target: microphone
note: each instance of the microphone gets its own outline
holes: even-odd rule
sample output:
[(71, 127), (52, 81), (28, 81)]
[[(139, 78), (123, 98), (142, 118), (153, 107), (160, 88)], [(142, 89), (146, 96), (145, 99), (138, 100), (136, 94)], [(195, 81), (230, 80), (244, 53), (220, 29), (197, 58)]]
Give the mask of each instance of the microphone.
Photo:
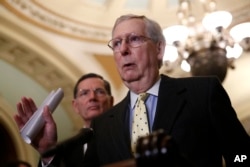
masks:
[(41, 155), (44, 158), (52, 156), (56, 154), (57, 153), (61, 154), (63, 151), (63, 150), (71, 147), (75, 145), (75, 144), (79, 144), (79, 141), (82, 145), (88, 142), (92, 138), (93, 134), (94, 134), (93, 129), (89, 128), (82, 128), (79, 133), (76, 135), (72, 137), (61, 142), (60, 142), (54, 146), (50, 148)]
[(179, 147), (176, 142), (172, 136), (167, 134), (163, 129), (159, 129), (159, 130), (152, 132), (150, 135), (139, 138), (137, 142), (135, 158), (136, 164), (137, 167), (152, 166), (162, 166), (162, 164), (166, 164), (169, 167), (193, 167), (193, 166), (189, 160), (180, 152)]

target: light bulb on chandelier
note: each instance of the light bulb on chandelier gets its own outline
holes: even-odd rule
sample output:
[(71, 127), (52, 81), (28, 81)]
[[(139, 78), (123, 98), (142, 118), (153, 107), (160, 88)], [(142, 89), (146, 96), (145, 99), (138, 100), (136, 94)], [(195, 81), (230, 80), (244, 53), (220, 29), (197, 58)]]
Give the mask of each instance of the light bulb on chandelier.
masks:
[(245, 52), (250, 50), (250, 23), (244, 23), (237, 25), (230, 30), (232, 31), (227, 30), (231, 23), (233, 18), (230, 12), (224, 11), (216, 11), (216, 4), (215, 0), (203, 0), (202, 3), (206, 13), (205, 17), (203, 18), (201, 22), (196, 22), (191, 10), (191, 5), (189, 0), (179, 0), (179, 8), (177, 14), (180, 24), (178, 25), (171, 26), (163, 30), (163, 33), (166, 39), (166, 43), (165, 54), (163, 59), (163, 63), (165, 66), (166, 73), (173, 71), (179, 65), (183, 71), (190, 72), (193, 76), (216, 75), (222, 82), (225, 78), (227, 73), (227, 69), (230, 68), (234, 69), (234, 60), (240, 57), (244, 48)]

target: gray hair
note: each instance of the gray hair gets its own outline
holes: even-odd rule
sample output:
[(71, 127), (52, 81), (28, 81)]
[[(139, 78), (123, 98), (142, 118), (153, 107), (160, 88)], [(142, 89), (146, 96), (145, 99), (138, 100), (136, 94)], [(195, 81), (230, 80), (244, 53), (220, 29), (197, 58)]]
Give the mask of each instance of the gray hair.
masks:
[[(150, 19), (143, 15), (125, 14), (127, 15), (123, 15), (118, 18), (117, 19), (113, 27), (112, 32), (112, 37), (114, 32), (114, 31), (118, 24), (119, 24), (124, 21), (132, 19), (140, 19), (144, 21), (146, 27), (145, 32), (148, 37), (152, 39), (153, 42), (157, 43), (159, 42), (163, 44), (164, 45), (166, 44), (165, 37), (164, 37), (162, 29), (159, 24), (155, 21)], [(159, 63), (159, 68), (160, 68), (162, 64), (162, 59)]]

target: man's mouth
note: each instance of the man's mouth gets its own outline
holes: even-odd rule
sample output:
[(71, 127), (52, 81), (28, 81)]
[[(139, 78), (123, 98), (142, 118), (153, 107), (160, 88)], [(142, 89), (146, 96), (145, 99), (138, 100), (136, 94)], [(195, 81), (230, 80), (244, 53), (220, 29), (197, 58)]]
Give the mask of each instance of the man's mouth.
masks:
[(94, 109), (99, 109), (99, 106), (97, 105), (93, 105), (95, 106), (89, 106), (89, 109), (93, 110)]
[(133, 63), (128, 63), (124, 65), (123, 64), (123, 68), (125, 68), (125, 69), (133, 67), (135, 64)]

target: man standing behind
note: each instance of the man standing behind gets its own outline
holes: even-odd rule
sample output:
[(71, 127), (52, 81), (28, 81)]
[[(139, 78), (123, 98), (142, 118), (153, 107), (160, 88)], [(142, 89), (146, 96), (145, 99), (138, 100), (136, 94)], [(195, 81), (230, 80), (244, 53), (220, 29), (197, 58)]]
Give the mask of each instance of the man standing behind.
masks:
[[(85, 129), (90, 127), (91, 120), (106, 111), (113, 106), (113, 97), (111, 93), (111, 87), (108, 81), (107, 81), (101, 76), (97, 74), (93, 73), (88, 73), (90, 74), (83, 75), (77, 82), (74, 88), (73, 93), (74, 98), (71, 102), (75, 112), (83, 119)], [(82, 166), (83, 161), (83, 157), (86, 149), (86, 145), (83, 146), (80, 141), (79, 143), (69, 146), (71, 148), (65, 148), (65, 150), (59, 154), (51, 157), (46, 158), (42, 158), (42, 162), (38, 165), (46, 166), (50, 164), (56, 166), (71, 166), (78, 167)], [(45, 107), (43, 115), (45, 120), (45, 126), (41, 132), (32, 143), (32, 146), (41, 154), (53, 146), (55, 146), (57, 142), (57, 134), (56, 125), (53, 118), (48, 109), (48, 107)], [(18, 114), (15, 115), (14, 118), (20, 130), (36, 110), (37, 108), (32, 98), (23, 97), (17, 105)]]

